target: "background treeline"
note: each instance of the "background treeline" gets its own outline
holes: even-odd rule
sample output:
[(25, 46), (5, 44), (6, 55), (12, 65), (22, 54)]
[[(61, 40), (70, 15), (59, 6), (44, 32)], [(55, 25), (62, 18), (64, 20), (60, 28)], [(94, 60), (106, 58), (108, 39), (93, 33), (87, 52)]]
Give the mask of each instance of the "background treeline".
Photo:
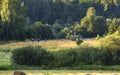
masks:
[[(112, 27), (108, 27), (112, 25), (110, 24), (119, 26), (120, 10), (120, 0), (0, 0), (0, 40), (22, 40), (34, 38), (48, 39), (59, 38), (69, 38), (71, 34), (72, 34), (75, 32), (78, 34), (82, 34), (83, 37), (94, 37), (98, 34), (102, 36), (104, 34), (108, 32), (112, 33), (109, 30), (109, 28), (113, 30), (114, 33), (115, 29)], [(39, 28), (41, 29), (35, 29), (36, 27), (35, 25), (37, 21), (38, 24), (38, 21), (40, 26)], [(46, 29), (40, 30), (42, 29), (41, 27), (43, 27)]]
[(27, 9), (27, 17), (33, 22), (38, 21), (42, 21), (43, 23), (54, 24), (56, 21), (61, 20), (63, 23), (68, 24), (66, 23), (70, 24), (75, 23), (73, 22), (80, 21), (86, 14), (86, 12), (89, 7), (94, 7), (96, 9), (96, 13), (98, 16), (102, 16), (106, 18), (119, 18), (120, 16), (120, 9), (119, 2), (120, 4), (119, 0), (32, 0), (28, 1), (30, 0), (24, 0), (26, 1), (22, 0), (25, 2), (25, 5)]

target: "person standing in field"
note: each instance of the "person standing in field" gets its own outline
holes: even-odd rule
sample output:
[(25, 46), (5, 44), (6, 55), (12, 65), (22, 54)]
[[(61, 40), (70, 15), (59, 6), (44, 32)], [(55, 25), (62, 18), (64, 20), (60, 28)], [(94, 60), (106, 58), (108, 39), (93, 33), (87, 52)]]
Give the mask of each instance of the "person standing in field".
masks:
[(34, 42), (34, 39), (32, 37), (31, 41)]

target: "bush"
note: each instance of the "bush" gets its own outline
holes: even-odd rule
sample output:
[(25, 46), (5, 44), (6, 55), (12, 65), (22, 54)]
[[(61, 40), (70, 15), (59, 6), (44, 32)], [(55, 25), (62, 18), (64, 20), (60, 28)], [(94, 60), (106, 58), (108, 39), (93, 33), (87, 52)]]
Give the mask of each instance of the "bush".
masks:
[(91, 47), (87, 47), (89, 48), (85, 48), (81, 50), (79, 60), (80, 58), (80, 61), (84, 64), (88, 64), (89, 65), (94, 63), (96, 58), (96, 54), (94, 53), (96, 53), (96, 49)]
[(52, 61), (51, 63), (51, 59), (53, 59), (54, 58), (51, 53), (47, 51), (40, 46), (34, 46), (36, 47), (30, 46), (26, 46), (28, 47), (19, 48), (13, 51), (12, 54), (13, 54), (12, 57), (13, 62), (20, 65), (41, 65), (39, 66), (46, 65), (51, 65)]
[(113, 57), (111, 51), (112, 50), (105, 50), (103, 53), (102, 59), (100, 60), (102, 60), (102, 64), (105, 65), (112, 65), (112, 61)]
[(114, 49), (116, 50), (110, 49), (111, 48), (104, 46), (106, 47), (100, 47), (84, 46), (82, 45), (78, 48), (74, 48), (67, 50), (57, 51), (55, 54), (55, 66), (58, 67), (69, 67), (81, 65), (120, 65), (120, 54), (119, 56), (120, 52), (120, 49)]
[(77, 50), (71, 49), (67, 50), (65, 50), (59, 51), (55, 53), (55, 62), (54, 60), (55, 64), (55, 67), (68, 67), (73, 66), (77, 64), (76, 59), (78, 58), (75, 58), (79, 55), (78, 54)]
[(112, 64), (114, 65), (118, 64), (116, 65), (120, 65), (120, 49), (116, 49), (118, 50), (113, 50), (112, 52), (113, 58), (112, 62), (113, 60)]
[(19, 49), (13, 50), (12, 54), (13, 52), (12, 58), (13, 62), (19, 65), (38, 65), (42, 67), (43, 68), (52, 69), (50, 68), (61, 67), (71, 67), (75, 66), (90, 65), (120, 65), (120, 49), (114, 49), (114, 50), (106, 46), (96, 47), (80, 45), (78, 48), (74, 48), (68, 49), (52, 52), (47, 51), (40, 46), (34, 46), (36, 47), (30, 46), (25, 47), (21, 48), (17, 48)]
[(99, 34), (98, 34), (95, 39), (98, 40), (101, 38)]

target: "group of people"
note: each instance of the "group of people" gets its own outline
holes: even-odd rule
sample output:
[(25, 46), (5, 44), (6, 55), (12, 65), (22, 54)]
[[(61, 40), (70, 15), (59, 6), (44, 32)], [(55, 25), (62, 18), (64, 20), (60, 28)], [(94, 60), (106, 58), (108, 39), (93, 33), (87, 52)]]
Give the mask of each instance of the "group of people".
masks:
[[(39, 38), (37, 39), (36, 40), (38, 42), (40, 42), (40, 38)], [(35, 39), (32, 38), (31, 41), (34, 42), (35, 40)], [(46, 39), (45, 40), (46, 42)]]
[[(39, 37), (36, 41), (39, 42), (40, 42), (40, 41)], [(31, 41), (34, 42), (35, 40), (32, 38)]]

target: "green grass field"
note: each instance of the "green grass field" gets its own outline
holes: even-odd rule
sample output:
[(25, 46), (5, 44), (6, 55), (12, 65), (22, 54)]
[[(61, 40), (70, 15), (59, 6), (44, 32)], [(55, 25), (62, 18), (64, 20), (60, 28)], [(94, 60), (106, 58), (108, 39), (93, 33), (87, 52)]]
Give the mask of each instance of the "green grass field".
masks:
[(11, 65), (11, 61), (10, 63), (11, 59), (10, 61), (11, 53), (10, 52), (6, 53), (4, 52), (0, 52), (0, 66), (9, 65)]
[[(31, 41), (23, 42), (17, 42), (13, 41), (9, 42), (0, 42), (0, 66), (3, 65), (10, 65), (11, 63), (10, 62), (11, 60), (10, 59), (11, 55), (9, 51), (15, 49), (13, 48), (18, 48), (31, 45), (34, 46), (43, 46), (41, 47), (48, 49), (46, 50), (55, 51), (64, 49), (73, 48), (79, 47), (77, 46), (75, 41), (65, 40), (47, 40), (49, 41), (44, 42), (46, 41), (37, 42), (33, 42), (33, 44)], [(96, 46), (94, 45), (99, 44), (99, 42), (93, 39), (88, 39), (84, 40), (84, 44), (85, 43), (89, 45)]]
[[(30, 45), (35, 46), (42, 46), (42, 47), (47, 49), (48, 50), (53, 51), (65, 49), (71, 48), (75, 48), (79, 46), (77, 46), (75, 41), (65, 40), (47, 40), (49, 41), (44, 42), (46, 41), (36, 42), (32, 43), (31, 41), (23, 42), (1, 42), (0, 45), (0, 67), (3, 66), (9, 66), (14, 68), (15, 70), (14, 66), (15, 67), (15, 65), (13, 66), (11, 66), (11, 50), (15, 49), (13, 48), (18, 48)], [(19, 67), (20, 70), (24, 70), (27, 74), (28, 75), (86, 75), (88, 73), (92, 73), (92, 75), (119, 75), (120, 68), (119, 68), (120, 66), (118, 65), (119, 66), (114, 66), (108, 67), (110, 66), (106, 67), (102, 66), (102, 67), (100, 66), (96, 68), (99, 68), (95, 70), (99, 70), (100, 69), (105, 70), (109, 70), (111, 71), (113, 72), (104, 72), (103, 73), (94, 71), (91, 72), (91, 71), (84, 72), (83, 71), (81, 72), (82, 71), (78, 72), (80, 71), (54, 71), (56, 70), (52, 71), (37, 71), (42, 69), (38, 66), (31, 67), (27, 66), (16, 66)], [(93, 39), (89, 40), (91, 39), (86, 39), (85, 41), (84, 39), (84, 44), (87, 44), (92, 46), (96, 46), (100, 44), (99, 41), (97, 41)], [(0, 71), (0, 75), (12, 75), (13, 73), (13, 71)], [(85, 70), (87, 67), (87, 70), (94, 67), (95, 69), (96, 67), (96, 66), (83, 66), (83, 68), (85, 67)], [(81, 66), (79, 67), (80, 66), (76, 67), (75, 66), (75, 70), (78, 68), (80, 70), (81, 70)], [(74, 68), (74, 67), (72, 68), (68, 68), (68, 70), (70, 70)], [(65, 68), (57, 68), (63, 70), (63, 69), (67, 69)], [(25, 71), (29, 69), (31, 71)], [(14, 70), (10, 68), (10, 69), (7, 70)], [(116, 70), (118, 72), (114, 72), (115, 71), (115, 69), (116, 69)], [(114, 71), (113, 71), (112, 70), (114, 70)]]

